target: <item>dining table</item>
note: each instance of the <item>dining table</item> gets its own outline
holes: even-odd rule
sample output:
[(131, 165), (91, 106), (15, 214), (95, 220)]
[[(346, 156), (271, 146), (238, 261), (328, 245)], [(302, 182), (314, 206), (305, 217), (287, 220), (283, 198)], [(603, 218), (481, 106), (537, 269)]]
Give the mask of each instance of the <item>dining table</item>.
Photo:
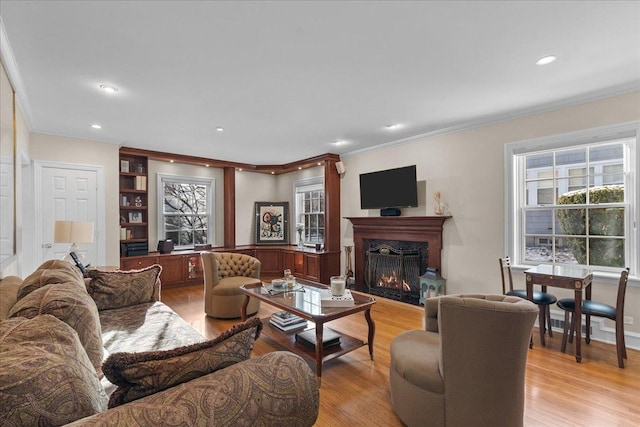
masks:
[[(576, 340), (575, 345), (575, 357), (577, 362), (580, 363), (582, 358), (581, 352), (582, 304), (584, 292), (584, 299), (591, 300), (591, 287), (593, 276), (591, 271), (587, 268), (578, 266), (562, 264), (540, 264), (525, 271), (527, 299), (533, 300), (533, 285), (539, 285), (544, 287), (549, 286), (574, 290), (575, 306), (574, 319), (577, 319), (574, 323)], [(541, 343), (544, 347), (544, 328), (540, 327)]]

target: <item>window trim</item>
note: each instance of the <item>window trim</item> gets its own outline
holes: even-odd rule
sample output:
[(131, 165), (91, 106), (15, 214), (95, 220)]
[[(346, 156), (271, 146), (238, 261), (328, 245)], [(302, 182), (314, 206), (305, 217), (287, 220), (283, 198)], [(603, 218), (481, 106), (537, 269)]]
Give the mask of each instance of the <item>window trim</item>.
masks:
[[(192, 184), (207, 185), (209, 189), (207, 196), (209, 200), (207, 212), (208, 220), (207, 239), (207, 243), (215, 242), (215, 226), (214, 222), (215, 202), (215, 178), (205, 177), (189, 176), (161, 173), (156, 173), (157, 213), (157, 235), (159, 241), (165, 239), (164, 220), (163, 208), (164, 202), (164, 195), (163, 186), (165, 181), (171, 182)], [(193, 246), (176, 246), (175, 249), (186, 249), (193, 248)]]
[[(630, 284), (640, 285), (640, 238), (638, 231), (640, 224), (640, 185), (638, 185), (638, 167), (640, 163), (640, 121), (633, 121), (615, 125), (605, 126), (509, 143), (504, 145), (504, 192), (505, 196), (504, 209), (505, 226), (503, 247), (506, 254), (512, 256), (514, 268), (523, 270), (529, 268), (533, 265), (521, 261), (518, 249), (521, 237), (514, 233), (521, 227), (517, 201), (524, 197), (523, 190), (516, 185), (519, 181), (516, 156), (539, 151), (563, 149), (590, 143), (604, 142), (617, 139), (635, 138), (634, 148), (625, 144), (625, 157), (628, 161), (628, 188), (625, 188), (627, 213), (625, 226), (628, 231), (625, 237), (628, 241), (626, 257), (626, 262), (631, 271), (629, 278)], [(594, 269), (594, 277), (601, 279), (608, 283), (617, 283), (619, 275)]]
[[(310, 177), (298, 179), (293, 182), (293, 198), (294, 204), (293, 214), (295, 219), (294, 223), (294, 227), (296, 227), (301, 213), (299, 209), (297, 194), (301, 191), (298, 190), (304, 187), (317, 187), (318, 190), (325, 191), (324, 180), (324, 175), (320, 176)], [(326, 212), (323, 211), (325, 222), (323, 229), (326, 231)], [(298, 243), (298, 233), (295, 231), (295, 243)], [(314, 246), (316, 243), (306, 243), (307, 246)], [(316, 188), (311, 189), (306, 189), (303, 191), (312, 191)], [(324, 238), (322, 243), (324, 246)], [(324, 237), (326, 240), (326, 233)]]

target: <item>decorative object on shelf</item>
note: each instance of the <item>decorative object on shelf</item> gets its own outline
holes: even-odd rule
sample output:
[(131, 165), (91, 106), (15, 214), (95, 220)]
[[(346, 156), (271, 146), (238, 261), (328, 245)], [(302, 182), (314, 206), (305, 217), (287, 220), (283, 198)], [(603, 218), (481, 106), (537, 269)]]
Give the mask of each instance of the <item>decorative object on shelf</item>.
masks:
[(72, 243), (69, 249), (69, 253), (66, 254), (63, 259), (73, 263), (74, 261), (70, 253), (75, 253), (80, 259), (81, 263), (84, 259), (84, 256), (79, 251), (78, 243), (93, 243), (94, 235), (94, 226), (93, 222), (67, 221), (55, 221), (54, 230), (54, 243)]
[(433, 197), (435, 202), (434, 211), (435, 215), (439, 215), (440, 216), (445, 215), (446, 211), (446, 205), (441, 202), (441, 193), (440, 191), (436, 191)]
[(303, 247), (304, 247), (303, 239), (304, 225), (303, 223), (298, 223), (296, 226), (296, 230), (298, 234), (298, 247), (302, 248)]
[(137, 163), (135, 169), (136, 173), (140, 174), (144, 174), (144, 167), (141, 163)]
[(174, 248), (174, 243), (172, 240), (168, 239), (166, 240), (160, 240), (158, 243), (157, 250), (162, 254), (167, 254), (172, 252)]
[(125, 160), (121, 160), (120, 163), (120, 168), (121, 172), (125, 173), (129, 173), (130, 169), (129, 168), (129, 161)]
[(200, 264), (200, 260), (199, 257), (189, 257), (188, 270), (188, 277), (189, 279), (193, 279), (197, 278)]
[(134, 205), (137, 207), (142, 207), (142, 198), (139, 196), (137, 196), (134, 200)]
[(289, 244), (288, 233), (288, 214), (289, 202), (255, 202), (256, 228), (256, 235), (255, 242), (257, 245), (274, 244)]
[(425, 304), (426, 299), (446, 294), (446, 279), (440, 276), (437, 269), (427, 268), (426, 272), (420, 277), (420, 281), (421, 287), (419, 304)]
[(134, 212), (129, 212), (129, 223), (142, 223), (142, 212), (136, 211), (132, 211)]

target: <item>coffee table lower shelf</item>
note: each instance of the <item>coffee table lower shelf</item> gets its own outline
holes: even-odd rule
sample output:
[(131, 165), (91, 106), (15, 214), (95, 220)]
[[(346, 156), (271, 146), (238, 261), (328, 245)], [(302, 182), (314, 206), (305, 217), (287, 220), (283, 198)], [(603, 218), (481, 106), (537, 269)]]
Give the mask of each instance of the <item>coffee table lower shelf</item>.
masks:
[(368, 343), (345, 334), (338, 332), (340, 335), (340, 344), (331, 346), (322, 350), (322, 360), (318, 362), (316, 359), (316, 354), (315, 349), (300, 343), (296, 341), (296, 333), (304, 331), (309, 328), (302, 328), (290, 331), (282, 331), (272, 326), (269, 322), (269, 318), (261, 318), (264, 326), (262, 333), (268, 338), (277, 344), (299, 355), (309, 362), (315, 364), (319, 363), (322, 364), (339, 357), (358, 348), (369, 345)]

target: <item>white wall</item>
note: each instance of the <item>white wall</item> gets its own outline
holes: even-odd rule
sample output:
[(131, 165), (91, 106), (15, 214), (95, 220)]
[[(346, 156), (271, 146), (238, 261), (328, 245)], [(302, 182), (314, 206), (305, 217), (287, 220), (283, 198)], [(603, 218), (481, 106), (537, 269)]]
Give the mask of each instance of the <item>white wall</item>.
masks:
[(236, 245), (241, 246), (255, 243), (256, 226), (255, 207), (255, 202), (270, 201), (279, 201), (276, 191), (276, 184), (277, 177), (268, 174), (242, 171), (236, 171), (235, 177), (236, 185)]
[[(347, 170), (341, 180), (341, 216), (378, 216), (379, 211), (364, 211), (359, 209), (359, 173), (416, 164), (418, 181), (426, 181), (418, 208), (403, 210), (403, 215), (432, 215), (434, 204), (432, 196), (435, 191), (441, 191), (443, 199), (453, 217), (445, 222), (444, 229), (442, 259), (442, 275), (447, 278), (447, 293), (485, 292), (501, 292), (498, 258), (504, 255), (504, 177), (503, 164), (505, 144), (522, 140), (631, 121), (640, 120), (640, 91), (602, 100), (502, 122), (470, 130), (438, 136), (424, 138), (416, 141), (341, 157)], [(627, 331), (640, 332), (640, 287), (634, 286), (628, 289), (625, 315), (634, 317), (636, 325), (626, 327)], [(616, 285), (595, 282), (592, 297), (615, 305)], [(344, 241), (353, 238), (351, 222), (342, 219), (341, 232)], [(571, 297), (570, 293), (560, 289), (553, 289), (553, 293), (559, 297)], [(513, 279), (523, 287), (525, 282), (522, 273), (518, 272)]]
[(105, 178), (105, 259), (106, 265), (119, 266), (119, 149), (118, 145), (79, 139), (35, 133), (31, 133), (29, 154), (32, 160), (40, 160), (54, 162), (99, 166), (103, 167)]

